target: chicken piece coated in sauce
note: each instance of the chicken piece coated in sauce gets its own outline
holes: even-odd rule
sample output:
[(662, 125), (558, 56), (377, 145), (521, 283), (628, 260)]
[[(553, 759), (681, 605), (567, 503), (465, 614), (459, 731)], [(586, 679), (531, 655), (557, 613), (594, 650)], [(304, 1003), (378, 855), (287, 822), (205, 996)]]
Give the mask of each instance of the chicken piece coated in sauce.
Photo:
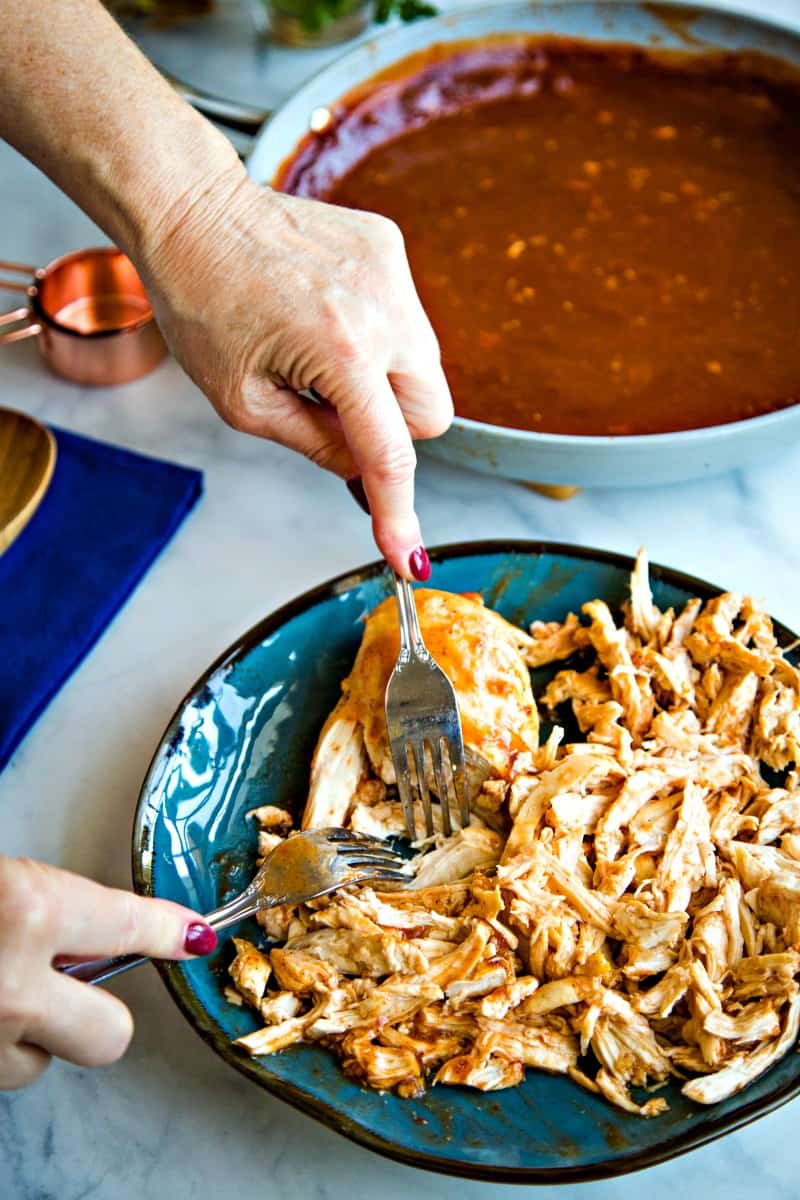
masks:
[[(430, 589), (417, 589), (415, 595), (422, 634), (429, 651), (452, 682), (458, 698), (466, 753), (475, 762), (486, 764), (483, 774), (506, 778), (516, 753), (537, 749), (539, 722), (524, 652), (532, 643), (529, 636), (483, 605), (480, 595), (447, 593)], [(309, 796), (303, 819), (303, 828), (345, 824), (359, 784), (370, 769), (385, 785), (396, 783), (388, 740), (384, 707), (386, 687), (399, 653), (399, 623), (396, 602), (391, 597), (380, 604), (366, 620), (362, 641), (351, 673), (343, 684), (343, 695), (322, 730), (313, 758)]]

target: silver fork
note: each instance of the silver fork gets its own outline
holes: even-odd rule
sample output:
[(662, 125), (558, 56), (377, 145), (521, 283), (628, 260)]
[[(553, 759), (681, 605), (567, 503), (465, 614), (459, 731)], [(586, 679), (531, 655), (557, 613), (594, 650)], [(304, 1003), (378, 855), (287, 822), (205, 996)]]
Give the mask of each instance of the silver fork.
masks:
[(389, 742), (408, 834), (412, 841), (416, 840), (416, 824), (414, 810), (414, 789), (422, 802), (427, 837), (434, 833), (433, 816), (428, 779), (433, 778), (440, 803), (443, 832), (448, 836), (452, 831), (450, 803), (453, 794), (458, 805), (462, 827), (469, 823), (469, 801), (466, 788), (463, 739), (456, 694), (450, 681), (431, 656), (422, 637), (412, 588), (408, 581), (394, 573), (400, 621), (400, 653), (386, 690), (385, 705)]
[[(392, 882), (410, 882), (406, 860), (383, 841), (340, 828), (327, 828), (302, 832), (283, 841), (269, 854), (247, 888), (232, 900), (205, 916), (205, 921), (217, 932), (261, 910), (285, 904), (296, 904), (325, 895), (350, 884)], [(58, 967), (61, 972), (82, 981), (97, 984), (150, 960), (146, 957), (131, 954)]]

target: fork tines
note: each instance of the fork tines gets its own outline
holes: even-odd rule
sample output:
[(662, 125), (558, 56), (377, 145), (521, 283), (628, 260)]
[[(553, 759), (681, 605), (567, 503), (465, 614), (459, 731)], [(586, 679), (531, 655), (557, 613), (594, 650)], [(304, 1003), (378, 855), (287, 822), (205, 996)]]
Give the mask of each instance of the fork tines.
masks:
[(424, 813), (426, 837), (434, 834), (431, 786), (435, 789), (440, 804), (443, 833), (449, 836), (452, 831), (451, 801), (458, 806), (462, 826), (469, 824), (469, 807), (465, 777), (463, 740), (457, 700), (452, 684), (427, 650), (420, 631), (412, 589), (408, 582), (395, 575), (400, 619), (401, 651), (386, 691), (386, 711), (389, 742), (408, 834), (413, 842), (416, 838), (415, 799), (419, 799)]
[(420, 800), (424, 817), (426, 836), (431, 837), (435, 831), (430, 784), (433, 781), (440, 807), (442, 832), (448, 837), (452, 832), (451, 803), (455, 804), (459, 812), (462, 826), (470, 823), (463, 776), (463, 758), (460, 762), (460, 746), (453, 749), (445, 737), (440, 737), (437, 744), (426, 738), (420, 744), (408, 740), (404, 746), (405, 769), (398, 774), (398, 788), (409, 833), (413, 841), (416, 834), (414, 803), (415, 795)]
[(383, 840), (342, 828), (332, 828), (327, 831), (327, 840), (334, 845), (338, 856), (348, 868), (355, 870), (369, 870), (370, 880), (408, 882), (407, 861), (400, 851), (394, 849)]

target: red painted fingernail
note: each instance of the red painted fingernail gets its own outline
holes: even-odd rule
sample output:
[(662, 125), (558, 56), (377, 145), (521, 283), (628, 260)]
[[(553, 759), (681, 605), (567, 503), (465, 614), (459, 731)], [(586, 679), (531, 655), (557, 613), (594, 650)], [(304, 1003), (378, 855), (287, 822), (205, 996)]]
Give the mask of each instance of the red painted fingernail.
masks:
[(184, 943), (184, 950), (193, 955), (206, 955), (213, 951), (218, 941), (216, 933), (208, 924), (197, 922), (188, 925), (185, 936)]
[(412, 574), (415, 579), (421, 582), (425, 582), (429, 579), (431, 572), (431, 567), (428, 555), (423, 545), (418, 545), (411, 553), (409, 557), (409, 567)]
[(361, 477), (355, 477), (346, 481), (346, 485), (350, 493), (358, 505), (367, 515), (371, 515), (371, 511)]

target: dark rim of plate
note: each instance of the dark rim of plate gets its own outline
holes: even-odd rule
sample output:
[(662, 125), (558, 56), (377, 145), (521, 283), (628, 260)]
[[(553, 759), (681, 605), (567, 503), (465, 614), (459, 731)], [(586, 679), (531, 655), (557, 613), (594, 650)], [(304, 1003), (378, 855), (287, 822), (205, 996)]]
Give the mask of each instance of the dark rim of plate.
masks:
[[(538, 1168), (493, 1166), (411, 1150), (374, 1132), (334, 1106), (313, 1097), (300, 1087), (271, 1075), (261, 1062), (238, 1054), (227, 1035), (202, 1007), (179, 964), (159, 961), (155, 964), (175, 1003), (207, 1044), (231, 1066), (270, 1092), (350, 1140), (384, 1156), (414, 1167), (475, 1180), (523, 1184), (563, 1184), (600, 1180), (648, 1168), (709, 1143), (782, 1106), (800, 1093), (800, 1077), (724, 1116), (703, 1118), (703, 1128), (682, 1133), (654, 1147), (576, 1167)], [(161, 807), (151, 803), (149, 785), (156, 764), (177, 733), (185, 706), (221, 668), (232, 665), (297, 615), (384, 573), (385, 563), (377, 561), (339, 575), (293, 599), (247, 631), (208, 668), (181, 700), (148, 767), (134, 817), (132, 856), (134, 887), (139, 894), (153, 895), (153, 867), (150, 834)], [(517, 554), (530, 557), (556, 555), (632, 569), (635, 560), (631, 556), (571, 544), (513, 539), (455, 543), (428, 549), (432, 564), (474, 555)], [(705, 600), (726, 589), (685, 573), (650, 563), (650, 578), (685, 590)], [(777, 639), (784, 649), (797, 643), (799, 637), (779, 622), (772, 621)]]

